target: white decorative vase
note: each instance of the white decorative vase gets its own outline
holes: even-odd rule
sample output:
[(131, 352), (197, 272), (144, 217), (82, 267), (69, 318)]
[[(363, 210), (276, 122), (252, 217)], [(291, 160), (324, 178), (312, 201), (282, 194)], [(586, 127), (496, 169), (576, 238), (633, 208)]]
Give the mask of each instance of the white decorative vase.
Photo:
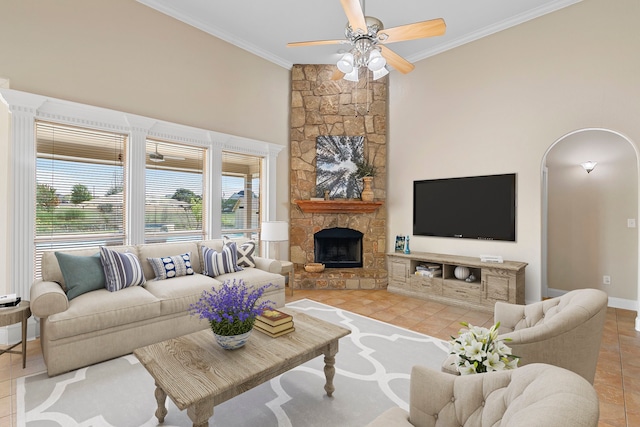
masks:
[(246, 343), (253, 329), (243, 334), (227, 336), (219, 335), (214, 333), (215, 340), (223, 349), (228, 350), (234, 350), (243, 347)]
[(469, 268), (461, 266), (457, 266), (454, 270), (454, 275), (456, 278), (460, 280), (464, 280), (468, 278), (470, 274), (470, 272)]

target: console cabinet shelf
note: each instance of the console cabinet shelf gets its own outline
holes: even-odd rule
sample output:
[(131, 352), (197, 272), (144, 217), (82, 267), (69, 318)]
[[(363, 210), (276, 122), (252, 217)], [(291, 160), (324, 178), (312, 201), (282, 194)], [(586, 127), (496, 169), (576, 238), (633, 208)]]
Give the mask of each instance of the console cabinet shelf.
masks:
[[(507, 261), (500, 263), (491, 263), (481, 262), (480, 258), (431, 253), (414, 252), (410, 254), (398, 253), (387, 254), (389, 276), (388, 291), (414, 297), (422, 298), (473, 309), (492, 312), (496, 301), (502, 301), (514, 304), (524, 304), (525, 290), (525, 269), (528, 264), (523, 262)], [(441, 270), (441, 277), (432, 277), (416, 275), (417, 266), (429, 264)], [(467, 267), (476, 280), (470, 281), (456, 279), (454, 271), (457, 266)]]

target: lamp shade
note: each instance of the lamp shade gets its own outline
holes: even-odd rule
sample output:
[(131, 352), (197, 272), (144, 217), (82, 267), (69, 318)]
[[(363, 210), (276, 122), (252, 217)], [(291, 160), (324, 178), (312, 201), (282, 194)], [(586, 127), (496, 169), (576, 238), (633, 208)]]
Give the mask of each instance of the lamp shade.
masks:
[(358, 82), (359, 79), (358, 74), (359, 69), (356, 67), (354, 67), (352, 71), (349, 73), (345, 74), (344, 79), (348, 81), (357, 82)]
[(374, 72), (382, 69), (386, 65), (386, 61), (385, 59), (378, 50), (374, 49), (369, 54), (369, 59), (367, 65), (369, 69)]
[(261, 240), (271, 242), (288, 241), (289, 227), (287, 221), (267, 221), (262, 223), (261, 228)]
[(373, 71), (373, 79), (376, 80), (390, 73), (386, 67), (383, 67), (379, 70)]
[(337, 63), (337, 68), (342, 72), (346, 74), (351, 73), (354, 68), (354, 57), (352, 53), (347, 52), (343, 56)]

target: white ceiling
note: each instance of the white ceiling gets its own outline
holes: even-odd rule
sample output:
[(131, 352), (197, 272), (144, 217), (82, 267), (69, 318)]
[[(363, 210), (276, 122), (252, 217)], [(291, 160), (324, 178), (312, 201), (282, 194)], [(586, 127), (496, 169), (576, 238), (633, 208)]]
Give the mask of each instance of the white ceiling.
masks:
[[(327, 64), (336, 62), (347, 45), (314, 46), (287, 48), (287, 42), (316, 40), (343, 39), (347, 19), (339, 0), (138, 0), (139, 2), (204, 31), (283, 67), (290, 68), (294, 64)], [(365, 14), (380, 19), (386, 28), (443, 17), (447, 25), (446, 34), (438, 37), (394, 43), (387, 46), (412, 63), (522, 23), (581, 1), (576, 0), (363, 0)]]

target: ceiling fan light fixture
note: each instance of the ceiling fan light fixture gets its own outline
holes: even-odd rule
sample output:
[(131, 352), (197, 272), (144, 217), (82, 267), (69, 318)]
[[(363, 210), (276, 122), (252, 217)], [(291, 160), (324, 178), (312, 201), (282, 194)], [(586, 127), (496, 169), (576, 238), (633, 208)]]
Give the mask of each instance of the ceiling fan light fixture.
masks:
[(354, 69), (354, 57), (352, 53), (348, 52), (347, 51), (337, 63), (337, 66), (340, 71), (346, 74), (347, 74), (351, 73)]
[(385, 58), (381, 55), (380, 51), (376, 49), (372, 49), (369, 54), (367, 66), (371, 71), (375, 72), (380, 70), (384, 68), (386, 64)]
[(373, 79), (376, 80), (385, 76), (390, 73), (389, 72), (385, 65), (381, 69), (373, 71)]
[(359, 81), (358, 74), (359, 68), (355, 67), (354, 67), (351, 72), (345, 74), (344, 79), (348, 81), (357, 82)]

